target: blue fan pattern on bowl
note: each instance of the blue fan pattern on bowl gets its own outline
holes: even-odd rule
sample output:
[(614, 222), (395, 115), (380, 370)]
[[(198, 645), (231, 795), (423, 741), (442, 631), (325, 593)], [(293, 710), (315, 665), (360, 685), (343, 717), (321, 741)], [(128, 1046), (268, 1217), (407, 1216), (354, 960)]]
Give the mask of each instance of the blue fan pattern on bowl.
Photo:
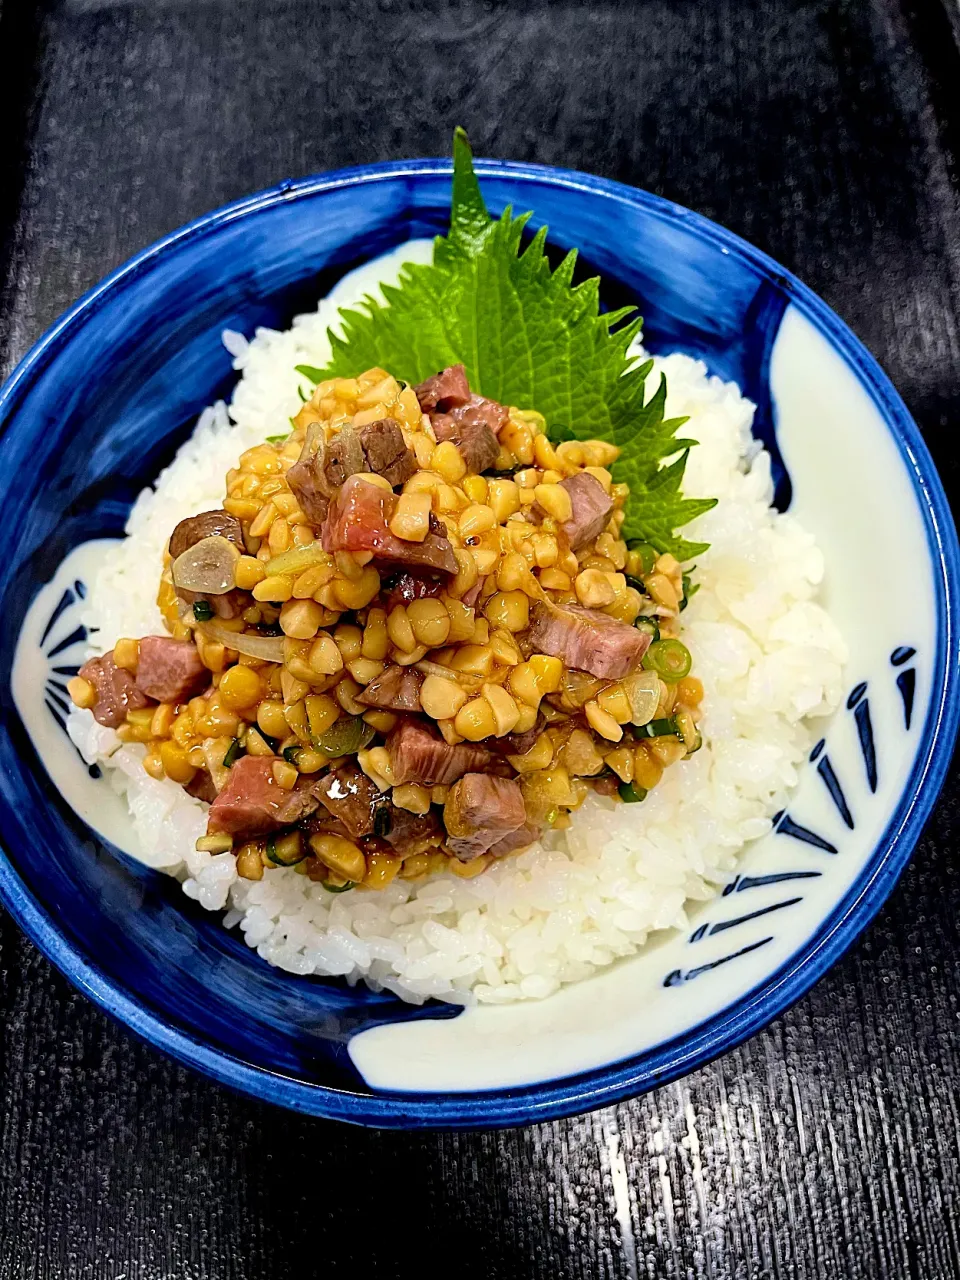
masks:
[[(72, 626), (67, 611), (83, 602), (87, 594), (87, 586), (78, 579), (74, 581), (73, 586), (66, 588), (55, 606), (43, 631), (40, 642), (47, 660), (51, 664), (43, 690), (45, 705), (61, 731), (66, 735), (66, 718), (70, 710), (70, 702), (66, 681), (78, 674), (83, 661), (89, 636), (88, 628), (79, 620)], [(58, 622), (66, 617), (66, 634), (52, 634)], [(99, 778), (102, 772), (97, 764), (89, 765), (88, 772), (92, 778)], [(72, 665), (63, 665), (64, 658), (76, 658)], [(55, 658), (58, 665), (52, 665)]]
[[(700, 924), (688, 938), (691, 945), (731, 930), (753, 925), (769, 916), (801, 903), (804, 894), (796, 892), (803, 881), (820, 878), (825, 872), (813, 869), (774, 871), (761, 875), (738, 875), (722, 890), (722, 897), (789, 884), (791, 895), (733, 917)], [(846, 698), (846, 709), (854, 714), (864, 773), (871, 795), (876, 795), (878, 783), (877, 753), (870, 711), (867, 682), (859, 682)], [(835, 765), (828, 752), (826, 739), (820, 739), (811, 750), (809, 757), (844, 825), (851, 831), (856, 828), (856, 822)], [(689, 969), (674, 969), (663, 979), (664, 987), (674, 987), (711, 972), (732, 961), (750, 954), (774, 941), (773, 933), (751, 940), (735, 950)], [(772, 819), (777, 835), (789, 837), (828, 855), (840, 854), (838, 846), (783, 810)], [(904, 731), (910, 732), (916, 673), (912, 666), (899, 672), (894, 682), (902, 700)], [(916, 649), (901, 645), (891, 654), (890, 662), (895, 669), (916, 658)]]

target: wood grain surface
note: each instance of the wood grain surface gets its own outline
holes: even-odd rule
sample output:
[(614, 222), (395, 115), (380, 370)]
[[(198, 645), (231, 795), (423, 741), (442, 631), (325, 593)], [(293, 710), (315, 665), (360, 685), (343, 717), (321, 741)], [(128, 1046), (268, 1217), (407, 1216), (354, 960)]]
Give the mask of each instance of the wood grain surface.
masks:
[[(466, 125), (478, 153), (573, 166), (648, 188), (708, 214), (767, 250), (818, 290), (880, 358), (920, 423), (952, 496), (960, 498), (960, 224), (957, 179), (960, 67), (955, 0), (686, 0), (449, 2), (385, 0), (78, 0), (40, 5), (0, 0), (0, 364), (5, 372), (73, 299), (131, 253), (198, 213), (278, 180), (348, 163), (447, 151), (453, 123)], [(79, 997), (0, 914), (0, 1278), (279, 1280), (311, 1274), (358, 1277), (422, 1276), (751, 1280), (786, 1277), (937, 1280), (960, 1276), (960, 1011), (957, 1004), (959, 787), (955, 771), (910, 867), (882, 914), (848, 956), (796, 1007), (743, 1047), (679, 1083), (637, 1101), (569, 1121), (501, 1133), (403, 1136), (314, 1122), (237, 1097), (163, 1060)]]

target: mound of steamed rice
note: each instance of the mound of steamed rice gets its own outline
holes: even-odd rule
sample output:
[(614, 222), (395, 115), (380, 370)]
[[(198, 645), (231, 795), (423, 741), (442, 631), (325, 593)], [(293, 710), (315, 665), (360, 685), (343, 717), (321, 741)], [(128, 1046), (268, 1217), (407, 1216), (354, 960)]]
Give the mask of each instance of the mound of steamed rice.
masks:
[[(667, 773), (640, 808), (592, 796), (574, 816), (572, 827), (466, 881), (445, 874), (417, 884), (396, 880), (384, 891), (333, 895), (291, 869), (270, 870), (258, 883), (237, 878), (233, 855), (198, 853), (193, 844), (205, 830), (205, 807), (172, 781), (155, 781), (142, 770), (143, 745), (124, 745), (86, 711), (73, 711), (68, 729), (86, 761), (100, 763), (111, 785), (126, 797), (145, 863), (179, 876), (185, 893), (238, 929), (264, 960), (297, 974), (343, 975), (418, 1003), (430, 996), (461, 1003), (539, 998), (639, 950), (652, 931), (687, 926), (685, 904), (709, 898), (732, 874), (744, 844), (769, 832), (772, 815), (783, 808), (816, 732), (810, 720), (830, 714), (838, 702), (846, 646), (815, 597), (825, 566), (813, 539), (792, 517), (773, 511), (769, 459), (750, 437), (753, 408), (735, 386), (707, 376), (703, 365), (679, 354), (656, 361), (668, 378), (667, 416), (690, 415), (684, 433), (700, 440), (686, 470), (686, 494), (719, 497), (717, 507), (688, 528), (690, 537), (712, 544), (697, 566), (698, 591), (684, 614), (685, 636), (705, 688), (702, 751)], [(261, 330), (250, 343), (234, 332), (223, 336), (241, 374), (229, 412), (221, 402), (202, 413), (195, 432), (155, 485), (141, 494), (129, 518), (126, 539), (111, 550), (90, 589), (86, 622), (95, 627), (96, 651), (110, 649), (118, 637), (163, 632), (155, 601), (164, 542), (179, 519), (222, 504), (225, 474), (243, 450), (280, 431), (298, 405), (296, 363), (323, 365), (328, 348), (326, 329), (337, 317), (332, 298), (285, 333)], [(357, 281), (356, 296), (370, 290), (370, 278)]]

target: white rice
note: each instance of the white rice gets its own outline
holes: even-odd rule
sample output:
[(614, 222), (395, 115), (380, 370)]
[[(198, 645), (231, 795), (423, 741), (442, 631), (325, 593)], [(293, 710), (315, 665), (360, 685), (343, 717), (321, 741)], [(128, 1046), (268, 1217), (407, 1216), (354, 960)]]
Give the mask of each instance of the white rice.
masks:
[[(298, 974), (344, 975), (419, 1003), (430, 996), (461, 1003), (542, 998), (641, 948), (652, 930), (687, 927), (685, 903), (708, 898), (731, 877), (744, 844), (767, 833), (772, 814), (783, 808), (816, 732), (809, 720), (830, 714), (838, 703), (846, 645), (815, 597), (825, 566), (813, 538), (791, 517), (772, 510), (769, 459), (750, 437), (753, 408), (735, 386), (707, 376), (703, 365), (679, 354), (655, 362), (668, 378), (667, 415), (690, 415), (685, 432), (701, 441), (689, 460), (684, 492), (720, 498), (716, 508), (689, 527), (689, 537), (712, 543), (698, 565), (699, 590), (684, 615), (685, 638), (705, 688), (702, 751), (667, 773), (639, 810), (591, 796), (570, 827), (468, 882), (446, 874), (417, 885), (395, 880), (385, 891), (334, 895), (289, 869), (270, 870), (259, 883), (237, 878), (233, 856), (197, 853), (192, 845), (205, 828), (205, 807), (172, 782), (151, 780), (142, 769), (143, 746), (123, 745), (85, 711), (70, 715), (69, 733), (88, 762), (99, 761), (115, 790), (126, 796), (145, 862), (181, 877), (185, 893), (241, 932), (264, 960)], [(194, 434), (153, 488), (143, 491), (130, 514), (126, 540), (111, 550), (91, 587), (86, 621), (98, 628), (96, 650), (105, 651), (120, 637), (161, 631), (155, 599), (163, 546), (179, 519), (222, 503), (225, 474), (243, 450), (282, 430), (298, 405), (296, 363), (324, 364), (329, 348), (325, 332), (337, 309), (396, 273), (400, 258), (354, 276), (285, 333), (260, 329), (251, 341), (227, 331), (223, 340), (242, 374), (229, 410), (220, 402), (202, 413)]]

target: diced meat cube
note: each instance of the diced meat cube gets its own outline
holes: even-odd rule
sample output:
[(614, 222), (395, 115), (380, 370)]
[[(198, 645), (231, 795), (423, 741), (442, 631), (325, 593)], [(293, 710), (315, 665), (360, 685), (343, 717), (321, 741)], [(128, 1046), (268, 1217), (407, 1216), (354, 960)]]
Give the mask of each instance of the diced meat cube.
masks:
[(509, 408), (489, 398), (473, 395), (467, 405), (452, 411), (452, 416), (464, 425), (475, 424), (486, 424), (497, 437), (509, 418)]
[(436, 812), (432, 809), (423, 815), (416, 815), (391, 804), (389, 804), (389, 824), (383, 834), (383, 838), (395, 853), (405, 858), (419, 853), (438, 848), (444, 837), (444, 830)]
[(308, 428), (298, 461), (286, 474), (287, 482), (307, 520), (316, 528), (320, 528), (326, 515), (330, 500), (349, 476), (367, 470), (366, 461), (358, 436), (352, 429), (344, 428), (327, 444), (322, 423), (314, 422)]
[[(175, 560), (185, 551), (207, 537), (221, 536), (237, 546), (242, 553), (245, 549), (240, 521), (228, 512), (218, 509), (187, 518), (178, 523), (170, 537), (169, 546), (170, 555)], [(192, 591), (177, 587), (177, 597), (190, 608), (199, 601), (207, 603), (216, 617), (228, 620), (238, 617), (249, 605), (249, 597), (241, 591), (233, 590), (217, 595)]]
[(419, 696), (424, 677), (421, 673), (410, 668), (392, 664), (386, 668), (380, 676), (376, 677), (356, 696), (356, 700), (366, 706), (399, 712), (416, 713), (422, 710)]
[(311, 460), (303, 460), (302, 455), (300, 460), (288, 471), (286, 477), (288, 485), (308, 523), (315, 531), (321, 529), (327, 514), (330, 500), (319, 477), (319, 468)]
[[(464, 444), (459, 438), (454, 440), (458, 447), (476, 450), (481, 458), (490, 451), (489, 437), (475, 429), (483, 426), (496, 437), (509, 418), (508, 409), (497, 402), (470, 392), (463, 364), (449, 367), (417, 386), (415, 390), (421, 409), (431, 415), (431, 421), (438, 439), (452, 439), (455, 431), (464, 435)], [(484, 466), (472, 466), (473, 470), (480, 471), (492, 466), (496, 459), (495, 453), (493, 459)], [(466, 436), (472, 441), (467, 445)], [(440, 435), (441, 428), (446, 434)]]
[(304, 444), (297, 462), (286, 472), (286, 479), (291, 491), (309, 523), (316, 528), (320, 528), (327, 514), (331, 489), (324, 476), (323, 469), (325, 445), (322, 425), (318, 421), (308, 428)]
[(143, 694), (159, 702), (182, 703), (199, 694), (209, 683), (211, 675), (200, 659), (197, 649), (192, 642), (176, 640), (169, 637), (149, 636), (140, 640), (138, 669), (136, 679), (137, 686)]
[(448, 835), (446, 846), (459, 860), (468, 861), (484, 853), (524, 825), (526, 818), (523, 796), (519, 784), (514, 780), (495, 777), (482, 773), (471, 772), (462, 777), (450, 790), (443, 812)]
[(422, 721), (410, 718), (402, 721), (390, 732), (386, 744), (393, 768), (396, 783), (415, 782), (427, 786), (448, 785), (469, 772), (488, 768), (494, 761), (493, 753), (484, 748), (470, 743), (449, 744)]
[(361, 441), (357, 433), (351, 427), (344, 427), (325, 444), (319, 443), (315, 456), (317, 464), (322, 468), (323, 478), (327, 489), (330, 494), (342, 485), (350, 476), (367, 470), (366, 461)]
[(358, 432), (368, 471), (384, 476), (393, 487), (401, 485), (412, 476), (417, 469), (416, 457), (405, 443), (399, 425), (391, 419), (382, 419), (365, 426)]
[(171, 558), (176, 559), (185, 551), (207, 537), (214, 536), (222, 536), (244, 551), (244, 543), (240, 521), (234, 516), (221, 509), (198, 514), (180, 521), (174, 529), (169, 542), (169, 549)]
[(373, 834), (376, 829), (376, 811), (388, 803), (386, 797), (355, 763), (348, 763), (324, 775), (313, 787), (313, 793), (329, 813), (343, 824), (351, 838), (355, 839)]
[(177, 598), (192, 608), (199, 600), (208, 604), (214, 616), (224, 620), (231, 620), (240, 616), (250, 605), (250, 596), (237, 588), (222, 594), (213, 594), (191, 591), (184, 588), (176, 588)]
[(335, 835), (345, 839), (353, 839), (347, 827), (338, 819), (334, 818), (324, 806), (320, 805), (314, 813), (306, 817), (301, 824), (302, 828), (308, 836), (318, 834)]
[(469, 421), (459, 421), (452, 414), (432, 415), (431, 422), (438, 442), (452, 441), (460, 452), (468, 471), (481, 473), (494, 467), (500, 452), (500, 447), (496, 436), (487, 422)]
[(504, 755), (523, 755), (533, 747), (546, 725), (546, 719), (542, 714), (538, 714), (536, 722), (533, 727), (522, 732), (513, 732), (491, 740), (491, 748)]
[(273, 771), (274, 757), (243, 756), (230, 768), (228, 781), (212, 804), (208, 814), (208, 830), (211, 834), (222, 833), (255, 837), (269, 834), (299, 821), (317, 808), (319, 800), (310, 792), (314, 782), (307, 777), (301, 778), (292, 790), (286, 790), (277, 783)]
[(126, 670), (117, 666), (111, 652), (101, 657), (90, 659), (80, 668), (79, 675), (93, 685), (96, 691), (97, 699), (92, 712), (99, 724), (116, 729), (124, 722), (127, 711), (141, 709), (150, 705), (150, 700), (138, 687), (133, 675)]
[(558, 606), (540, 602), (534, 606), (530, 627), (525, 636), (525, 642), (530, 651), (560, 657), (567, 667), (586, 672), (601, 679), (619, 679), (638, 669), (650, 642), (648, 634), (600, 612), (574, 605)]
[(327, 442), (321, 423), (312, 424), (307, 433), (299, 459), (287, 474), (287, 481), (307, 519), (316, 529), (322, 526), (330, 501), (351, 476), (367, 472), (383, 475), (393, 487), (403, 483), (416, 471), (416, 458), (405, 443), (399, 425), (391, 419), (383, 419), (366, 425), (358, 431), (345, 426)]
[(217, 797), (217, 791), (210, 772), (206, 769), (199, 769), (191, 780), (183, 788), (192, 796), (210, 805)]
[(448, 538), (430, 532), (422, 542), (410, 542), (396, 537), (388, 527), (398, 501), (397, 495), (366, 482), (357, 475), (347, 480), (331, 502), (323, 527), (322, 538), (323, 548), (329, 552), (344, 551), (372, 551), (378, 563), (406, 566), (418, 566), (436, 573), (454, 575), (457, 571), (457, 562)]
[(432, 425), (438, 419), (448, 424), (453, 423), (457, 429), (462, 431), (484, 425), (497, 437), (509, 418), (509, 411), (507, 407), (495, 401), (472, 394), (467, 402), (440, 415), (431, 415)]
[(406, 605), (417, 599), (428, 598), (435, 598), (441, 595), (445, 588), (443, 581), (401, 571), (381, 578), (381, 593), (387, 613), (398, 604)]
[(540, 838), (541, 830), (539, 825), (528, 820), (517, 830), (509, 833), (490, 847), (487, 851), (492, 857), (502, 857), (525, 848)]
[(438, 412), (443, 413), (466, 403), (471, 396), (464, 366), (459, 364), (447, 368), (416, 386), (414, 390), (421, 408), (425, 412), (431, 413)]
[(599, 536), (605, 528), (613, 509), (613, 502), (598, 479), (588, 472), (581, 472), (562, 481), (561, 485), (570, 495), (572, 507), (572, 517), (560, 526), (573, 551)]
[(620, 780), (616, 775), (610, 774), (605, 774), (603, 776), (591, 779), (591, 785), (594, 791), (598, 794), (608, 798), (616, 798), (619, 792)]

